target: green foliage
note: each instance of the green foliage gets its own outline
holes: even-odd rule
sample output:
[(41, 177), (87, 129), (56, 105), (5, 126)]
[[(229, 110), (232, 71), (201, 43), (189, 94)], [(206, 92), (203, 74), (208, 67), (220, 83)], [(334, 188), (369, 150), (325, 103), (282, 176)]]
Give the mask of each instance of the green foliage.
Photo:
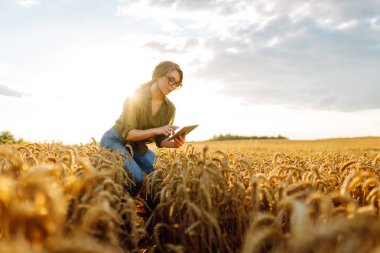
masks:
[(220, 134), (222, 135), (214, 135), (212, 139), (208, 140), (211, 141), (215, 141), (234, 140), (246, 140), (263, 139), (289, 139), (280, 135), (279, 135), (275, 137), (271, 136), (243, 136), (227, 134), (226, 135)]
[(10, 131), (2, 131), (0, 134), (0, 144), (9, 144), (20, 143), (24, 142), (23, 139), (20, 139), (16, 140), (13, 135)]

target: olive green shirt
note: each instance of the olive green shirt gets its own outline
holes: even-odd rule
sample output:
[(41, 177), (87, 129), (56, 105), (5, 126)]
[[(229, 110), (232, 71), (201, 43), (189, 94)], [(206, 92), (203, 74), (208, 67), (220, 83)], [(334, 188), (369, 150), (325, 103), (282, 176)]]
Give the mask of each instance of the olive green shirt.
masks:
[[(132, 97), (128, 97), (124, 103), (122, 115), (116, 121), (114, 127), (123, 137), (125, 141), (129, 131), (133, 129), (144, 130), (159, 127), (173, 123), (175, 114), (175, 106), (169, 99), (165, 97), (164, 101), (155, 115), (152, 115), (152, 105), (151, 84), (138, 89)], [(146, 143), (150, 143), (155, 142), (157, 147), (161, 147), (161, 141), (167, 138), (165, 135), (158, 135), (148, 139), (140, 141), (127, 141), (127, 144), (131, 145), (133, 149), (138, 148), (141, 153), (145, 153), (148, 148)]]

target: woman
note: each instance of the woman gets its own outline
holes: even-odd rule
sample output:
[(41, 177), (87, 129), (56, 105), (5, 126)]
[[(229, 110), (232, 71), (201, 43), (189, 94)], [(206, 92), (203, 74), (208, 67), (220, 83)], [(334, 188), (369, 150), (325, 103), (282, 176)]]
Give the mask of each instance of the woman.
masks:
[[(142, 85), (137, 89), (132, 97), (127, 98), (124, 104), (123, 112), (112, 128), (105, 132), (100, 141), (100, 146), (106, 148), (114, 150), (117, 149), (127, 157), (124, 166), (124, 170), (129, 169), (133, 174), (136, 186), (130, 191), (131, 196), (137, 195), (143, 184), (144, 176), (144, 172), (149, 175), (153, 170), (153, 164), (156, 157), (155, 153), (147, 147), (146, 143), (155, 142), (157, 147), (172, 148), (176, 148), (181, 147), (184, 143), (184, 137), (179, 137), (169, 142), (168, 137), (179, 127), (172, 125), (175, 114), (175, 106), (166, 96), (173, 91), (181, 87), (183, 78), (183, 73), (178, 64), (170, 61), (165, 61), (158, 64), (155, 68), (152, 75), (152, 80)], [(127, 153), (128, 152), (127, 143), (133, 148), (133, 159), (128, 159)]]

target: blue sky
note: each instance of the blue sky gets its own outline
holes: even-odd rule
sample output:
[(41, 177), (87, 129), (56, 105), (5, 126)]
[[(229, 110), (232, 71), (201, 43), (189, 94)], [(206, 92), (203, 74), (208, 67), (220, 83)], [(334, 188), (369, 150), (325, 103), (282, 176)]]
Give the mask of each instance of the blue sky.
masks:
[(90, 142), (91, 137), (99, 140), (103, 132), (110, 128), (121, 112), (123, 101), (140, 84), (148, 80), (155, 65), (164, 60), (172, 60), (180, 64), (185, 73), (184, 87), (168, 96), (177, 106), (176, 125), (200, 124), (199, 128), (188, 136), (189, 140), (209, 139), (215, 134), (228, 133), (244, 135), (283, 135), (293, 139), (308, 139), (380, 135), (380, 83), (380, 1), (332, 0), (310, 1), (251, 0), (219, 1), (161, 0), (130, 1), (38, 0), (1, 0), (0, 6), (0, 131), (9, 130), (17, 137), (39, 142), (56, 140), (68, 143)]

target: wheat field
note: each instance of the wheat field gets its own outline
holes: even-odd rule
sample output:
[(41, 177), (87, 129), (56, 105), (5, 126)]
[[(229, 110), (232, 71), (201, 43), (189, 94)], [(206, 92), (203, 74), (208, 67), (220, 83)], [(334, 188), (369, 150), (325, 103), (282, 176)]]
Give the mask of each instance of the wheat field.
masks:
[(380, 138), (364, 138), (317, 140), (313, 141), (263, 140), (188, 143), (180, 149), (172, 150), (152, 148), (158, 153), (154, 172), (146, 176), (143, 189), (137, 198), (130, 197), (127, 190), (133, 183), (132, 176), (122, 169), (124, 159), (131, 159), (101, 148), (95, 140), (88, 144), (74, 145), (64, 145), (60, 143), (43, 143), (0, 145), (0, 252), (52, 252), (56, 253), (73, 252), (201, 252), (274, 252), (316, 253), (323, 252), (380, 252), (380, 218), (379, 214), (380, 188)]

